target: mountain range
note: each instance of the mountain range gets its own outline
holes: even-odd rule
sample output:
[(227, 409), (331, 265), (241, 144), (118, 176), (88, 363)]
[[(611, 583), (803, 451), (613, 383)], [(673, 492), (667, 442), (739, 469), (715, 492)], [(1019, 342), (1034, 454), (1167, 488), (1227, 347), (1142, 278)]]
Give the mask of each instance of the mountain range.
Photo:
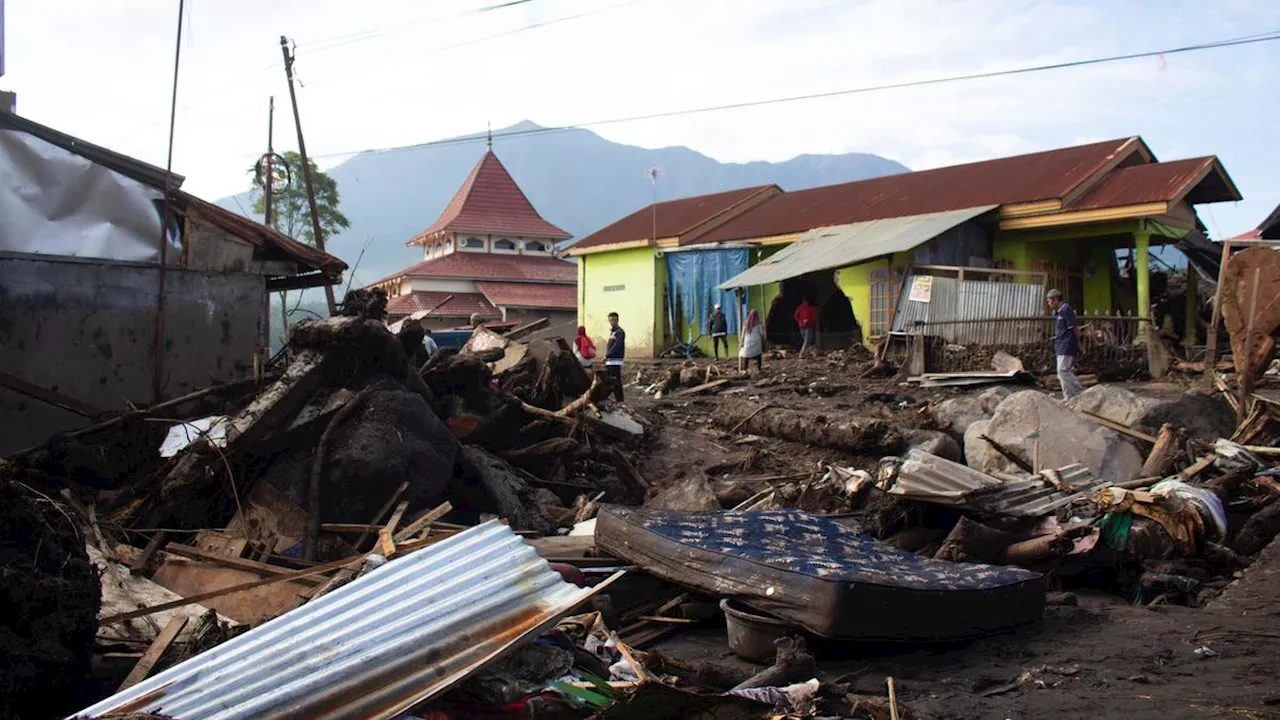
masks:
[[(616, 143), (584, 129), (544, 132), (534, 123), (526, 121), (496, 131), (493, 149), (542, 216), (579, 239), (652, 202), (655, 192), (659, 201), (772, 183), (788, 191), (909, 171), (904, 165), (870, 153), (802, 155), (783, 162), (723, 163), (683, 146), (652, 149)], [(352, 223), (347, 230), (329, 239), (327, 250), (354, 266), (359, 257), (354, 286), (372, 282), (420, 259), (420, 249), (407, 247), (404, 243), (435, 220), (484, 153), (484, 132), (401, 150), (360, 153), (326, 170), (338, 183), (342, 211)], [(220, 206), (239, 212), (251, 206), (247, 192), (217, 201)], [(650, 178), (649, 169), (658, 168), (656, 188)], [(512, 137), (501, 137), (509, 133), (526, 133)]]

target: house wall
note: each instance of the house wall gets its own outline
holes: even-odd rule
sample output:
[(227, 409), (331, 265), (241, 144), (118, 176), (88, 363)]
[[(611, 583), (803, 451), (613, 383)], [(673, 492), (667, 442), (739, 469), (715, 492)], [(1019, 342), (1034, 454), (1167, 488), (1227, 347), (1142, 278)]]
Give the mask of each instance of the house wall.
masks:
[[(158, 273), (157, 267), (65, 259), (32, 259), (28, 257), (0, 257), (0, 348), (0, 370), (42, 387), (53, 389), (104, 410), (126, 411), (129, 403), (151, 404), (155, 361), (154, 346)], [(170, 269), (166, 272), (165, 329), (163, 397), (172, 398), (212, 384), (249, 377), (264, 311), (265, 280), (259, 274), (217, 273)], [(90, 420), (0, 387), (0, 455), (42, 442), (52, 435), (90, 425)]]
[(578, 323), (585, 326), (589, 335), (602, 352), (609, 333), (608, 312), (618, 312), (621, 325), (627, 332), (627, 356), (635, 358), (649, 358), (660, 350), (654, 341), (661, 339), (662, 317), (662, 293), (665, 282), (665, 271), (652, 248), (647, 247), (585, 255), (578, 258), (580, 303), (578, 310)]

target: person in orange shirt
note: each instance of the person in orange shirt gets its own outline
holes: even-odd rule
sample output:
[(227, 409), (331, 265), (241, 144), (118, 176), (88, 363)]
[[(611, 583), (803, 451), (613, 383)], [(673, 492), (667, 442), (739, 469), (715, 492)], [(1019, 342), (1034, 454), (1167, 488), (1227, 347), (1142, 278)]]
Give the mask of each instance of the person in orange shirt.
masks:
[(818, 315), (817, 308), (805, 296), (795, 311), (794, 317), (802, 337), (801, 357), (811, 347), (815, 346), (817, 341), (817, 333)]

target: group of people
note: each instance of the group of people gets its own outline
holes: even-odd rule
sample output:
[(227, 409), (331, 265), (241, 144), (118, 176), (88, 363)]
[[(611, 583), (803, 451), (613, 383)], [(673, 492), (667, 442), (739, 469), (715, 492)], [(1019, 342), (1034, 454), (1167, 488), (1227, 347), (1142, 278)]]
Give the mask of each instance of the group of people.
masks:
[[(1073, 371), (1079, 351), (1079, 331), (1074, 310), (1063, 301), (1062, 293), (1055, 289), (1047, 293), (1046, 301), (1055, 316), (1054, 347), (1058, 374), (1064, 399), (1083, 393), (1083, 386)], [(753, 360), (758, 370), (762, 370), (765, 334), (758, 312), (754, 309), (749, 311), (741, 329), (739, 351), (739, 371), (747, 372)], [(605, 369), (614, 382), (614, 397), (620, 403), (623, 399), (622, 369), (625, 356), (625, 332), (619, 323), (619, 314), (611, 311), (607, 317), (610, 329), (605, 351)], [(817, 310), (806, 297), (795, 310), (794, 318), (802, 336), (801, 355), (816, 344)], [(718, 360), (721, 344), (728, 356), (728, 322), (720, 304), (716, 304), (708, 321), (715, 356)], [(585, 369), (593, 367), (597, 354), (596, 346), (587, 333), (585, 326), (578, 326), (572, 352)], [(426, 341), (434, 345), (428, 332)]]

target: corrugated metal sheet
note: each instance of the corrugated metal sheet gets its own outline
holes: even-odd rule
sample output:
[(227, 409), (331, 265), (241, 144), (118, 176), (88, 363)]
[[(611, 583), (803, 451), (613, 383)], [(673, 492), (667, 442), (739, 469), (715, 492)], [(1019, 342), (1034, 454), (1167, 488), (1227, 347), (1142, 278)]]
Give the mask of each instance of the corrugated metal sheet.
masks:
[(754, 286), (775, 282), (821, 270), (844, 267), (882, 256), (911, 249), (995, 207), (991, 204), (957, 210), (870, 221), (817, 229), (806, 233), (795, 242), (740, 274), (720, 285), (720, 289)]
[(935, 504), (955, 506), (983, 513), (1016, 517), (1037, 517), (1046, 515), (1110, 483), (1098, 480), (1086, 467), (1076, 464), (1057, 469), (1058, 482), (1054, 483), (1044, 476), (1030, 476), (1024, 481), (1006, 482), (981, 472), (923, 451), (912, 449), (905, 455), (889, 494)]
[(1012, 157), (894, 175), (782, 194), (699, 238), (697, 242), (719, 242), (777, 236), (819, 228), (886, 218), (910, 216), (984, 205), (1002, 205), (1063, 198), (1091, 178), (1133, 152), (1151, 155), (1141, 139), (1133, 137)]
[[(994, 338), (980, 336), (981, 325), (966, 321), (1036, 317), (1044, 314), (1043, 301), (1045, 290), (1043, 284), (965, 280), (934, 276), (928, 302), (911, 300), (909, 291), (916, 275), (912, 274), (905, 279), (893, 324), (893, 332), (913, 332), (918, 322), (928, 325), (927, 334), (941, 337), (950, 342), (962, 344), (992, 342)], [(1040, 340), (1044, 323), (1028, 321), (1003, 327), (1002, 342), (1013, 344)]]
[[(1215, 156), (1205, 157), (1119, 168), (1109, 173), (1084, 195), (1066, 207), (1067, 210), (1085, 210), (1126, 206), (1155, 202), (1178, 201), (1192, 191), (1208, 173), (1217, 171), (1226, 176)], [(1194, 199), (1203, 202), (1214, 202), (1240, 199), (1238, 192), (1226, 182), (1219, 179), (1213, 192)]]
[(458, 534), (438, 544), (396, 559), (339, 589), (81, 711), (76, 717), (91, 717), (113, 712), (155, 712), (181, 720), (223, 720), (257, 718), (333, 719), (342, 718), (391, 718), (454, 684), (519, 641), (540, 632), (600, 588), (580, 589), (567, 583), (506, 525), (494, 520)]

